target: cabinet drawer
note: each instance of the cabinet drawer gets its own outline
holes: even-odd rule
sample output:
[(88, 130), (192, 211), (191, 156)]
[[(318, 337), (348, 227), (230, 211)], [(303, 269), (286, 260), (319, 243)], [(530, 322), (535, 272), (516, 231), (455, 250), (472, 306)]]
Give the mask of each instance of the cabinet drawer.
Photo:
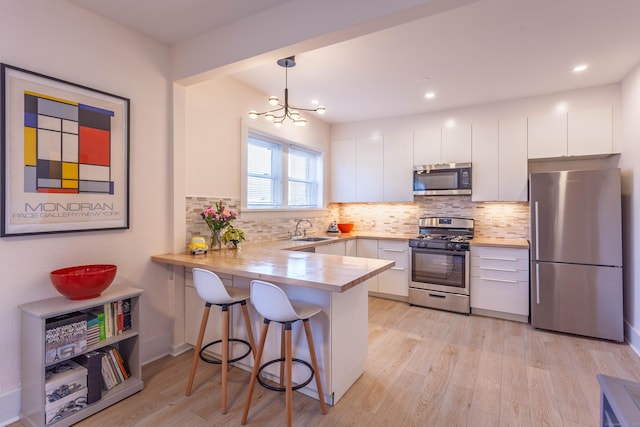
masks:
[(491, 255), (483, 255), (479, 256), (472, 253), (471, 260), (471, 266), (509, 270), (515, 271), (522, 270), (529, 270), (529, 258), (516, 258), (513, 254), (505, 253), (497, 256)]
[(388, 260), (393, 261), (396, 263), (392, 270), (408, 270), (409, 262), (408, 250), (388, 249), (378, 249), (378, 259)]
[(477, 246), (472, 246), (470, 251), (472, 256), (488, 258), (510, 259), (527, 260), (528, 262), (529, 256), (529, 249), (520, 249), (499, 247)]
[(471, 280), (471, 294), (470, 303), (471, 307), (499, 312), (516, 314), (525, 316), (529, 316), (529, 283), (520, 281), (516, 282), (508, 282), (489, 279), (482, 279), (474, 277)]
[(472, 263), (471, 268), (471, 275), (472, 277), (501, 280), (515, 282), (513, 281), (529, 282), (529, 272), (528, 268), (526, 269), (498, 268), (492, 267), (484, 267), (476, 265)]

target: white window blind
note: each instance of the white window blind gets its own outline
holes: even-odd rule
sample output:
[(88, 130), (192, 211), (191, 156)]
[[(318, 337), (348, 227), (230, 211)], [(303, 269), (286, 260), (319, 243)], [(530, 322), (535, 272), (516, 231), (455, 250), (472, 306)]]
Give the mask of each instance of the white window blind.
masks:
[(251, 136), (249, 137), (247, 166), (248, 170), (247, 185), (247, 205), (256, 207), (269, 208), (281, 207), (282, 201), (282, 159), (283, 155), (282, 145)]
[(278, 208), (320, 208), (322, 203), (318, 193), (320, 188), (322, 165), (321, 153), (254, 131), (250, 131), (248, 140), (247, 157), (247, 207), (259, 209)]

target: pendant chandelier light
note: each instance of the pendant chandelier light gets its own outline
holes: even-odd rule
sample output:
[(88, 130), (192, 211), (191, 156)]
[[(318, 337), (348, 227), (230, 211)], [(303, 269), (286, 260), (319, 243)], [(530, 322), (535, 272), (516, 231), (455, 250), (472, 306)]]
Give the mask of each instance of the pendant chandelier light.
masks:
[(255, 111), (249, 111), (249, 117), (254, 119), (260, 116), (264, 116), (266, 120), (273, 122), (276, 127), (281, 127), (283, 123), (287, 118), (291, 120), (295, 126), (305, 126), (307, 121), (300, 115), (299, 111), (305, 111), (316, 112), (323, 115), (327, 109), (323, 106), (319, 106), (315, 108), (300, 108), (289, 105), (287, 81), (288, 73), (288, 68), (295, 67), (295, 56), (290, 57), (284, 58), (277, 60), (278, 65), (285, 68), (285, 77), (284, 104), (280, 103), (279, 97), (273, 96), (269, 97), (268, 102), (274, 106), (278, 106), (278, 108), (259, 113)]

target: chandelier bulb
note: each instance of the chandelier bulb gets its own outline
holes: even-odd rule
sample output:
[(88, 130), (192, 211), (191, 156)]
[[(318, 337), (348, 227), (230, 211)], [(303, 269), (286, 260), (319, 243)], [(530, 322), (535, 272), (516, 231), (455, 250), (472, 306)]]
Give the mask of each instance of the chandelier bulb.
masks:
[(258, 114), (256, 111), (253, 110), (249, 112), (249, 116), (252, 120), (253, 119), (257, 118)]
[(299, 112), (294, 110), (290, 112), (290, 117), (295, 121), (299, 119), (300, 118), (300, 114)]
[(275, 120), (274, 125), (276, 128), (280, 128), (282, 125), (282, 120), (278, 120), (280, 121), (276, 121)]
[(271, 121), (274, 120), (275, 116), (273, 113), (269, 112), (265, 114), (265, 118), (267, 121)]
[(279, 100), (280, 99), (276, 96), (270, 96), (268, 99), (269, 104), (273, 105), (274, 106), (278, 104)]
[(326, 111), (326, 107), (322, 106), (317, 106), (319, 107), (316, 107), (315, 111), (319, 114), (324, 114)]

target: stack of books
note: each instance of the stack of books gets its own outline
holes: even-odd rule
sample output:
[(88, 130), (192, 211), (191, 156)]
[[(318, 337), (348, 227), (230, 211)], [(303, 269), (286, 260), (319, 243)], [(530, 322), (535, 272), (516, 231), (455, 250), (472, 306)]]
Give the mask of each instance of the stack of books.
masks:
[(87, 321), (87, 345), (91, 345), (96, 344), (105, 339), (104, 314), (103, 312), (94, 311), (88, 314)]
[(99, 350), (100, 352), (104, 353), (102, 360), (102, 371), (103, 385), (105, 389), (109, 390), (128, 379), (130, 375), (117, 348), (111, 346), (107, 346)]

